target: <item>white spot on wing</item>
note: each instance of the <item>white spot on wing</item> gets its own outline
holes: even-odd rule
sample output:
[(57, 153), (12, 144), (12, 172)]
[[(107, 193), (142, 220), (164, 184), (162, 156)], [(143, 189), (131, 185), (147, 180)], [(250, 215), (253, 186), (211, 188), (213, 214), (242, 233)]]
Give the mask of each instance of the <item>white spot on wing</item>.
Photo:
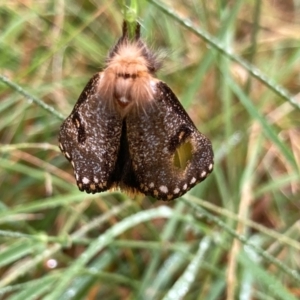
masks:
[(205, 177), (207, 173), (204, 171), (203, 171), (200, 176), (202, 178), (204, 178)]
[(173, 192), (175, 193), (173, 194), (176, 194), (180, 192), (180, 189), (177, 187), (176, 187)]
[(190, 182), (190, 184), (192, 184), (196, 182), (196, 179), (197, 178), (193, 177)]
[(208, 168), (210, 172), (213, 168), (213, 164), (210, 164)]
[(188, 189), (187, 188), (187, 184), (184, 184), (183, 189), (184, 190)]
[(90, 181), (87, 177), (83, 177), (82, 181), (84, 184), (88, 184)]
[(159, 190), (164, 193), (168, 193), (168, 188), (167, 187), (162, 185), (162, 186), (159, 187)]
[(149, 185), (150, 188), (153, 188), (154, 187), (154, 183), (152, 181)]

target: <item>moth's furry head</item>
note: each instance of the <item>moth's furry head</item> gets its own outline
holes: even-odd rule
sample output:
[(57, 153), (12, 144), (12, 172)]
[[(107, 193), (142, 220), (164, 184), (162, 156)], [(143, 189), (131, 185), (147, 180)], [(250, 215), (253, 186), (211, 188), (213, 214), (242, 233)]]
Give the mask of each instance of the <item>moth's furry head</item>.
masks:
[[(109, 65), (112, 60), (114, 60), (115, 56), (119, 54), (119, 55), (124, 51), (126, 46), (130, 47), (130, 45), (134, 45), (136, 49), (139, 49), (138, 53), (132, 53), (134, 54), (138, 54), (145, 59), (149, 72), (153, 73), (157, 71), (161, 67), (162, 63), (158, 56), (154, 52), (149, 49), (145, 43), (141, 40), (140, 35), (140, 25), (138, 22), (136, 25), (136, 30), (134, 38), (130, 38), (128, 31), (127, 24), (124, 20), (123, 27), (123, 32), (122, 36), (115, 45), (110, 52), (106, 61), (106, 65)], [(124, 54), (128, 53), (130, 49), (124, 53)]]
[(160, 68), (161, 62), (158, 58), (146, 45), (140, 38), (140, 25), (136, 24), (136, 33), (134, 38), (130, 39), (125, 21), (123, 27), (123, 34), (116, 44), (110, 52), (106, 61), (106, 66), (101, 74), (101, 78), (98, 90), (99, 96), (115, 108), (116, 107), (123, 117), (130, 111), (141, 108), (145, 105), (153, 100), (156, 91), (155, 87), (157, 80), (153, 76), (155, 72)]

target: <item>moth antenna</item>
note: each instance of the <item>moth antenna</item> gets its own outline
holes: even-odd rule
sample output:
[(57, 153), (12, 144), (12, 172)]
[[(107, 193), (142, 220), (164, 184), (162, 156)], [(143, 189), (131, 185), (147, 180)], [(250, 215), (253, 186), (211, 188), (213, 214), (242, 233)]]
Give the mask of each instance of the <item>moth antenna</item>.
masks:
[(126, 21), (124, 19), (122, 27), (122, 39), (126, 39), (128, 36), (128, 26)]
[(137, 22), (136, 22), (135, 37), (136, 40), (139, 40), (140, 38), (140, 29), (141, 27), (139, 23)]
[[(128, 39), (130, 38), (130, 34), (129, 33), (127, 21), (124, 20), (123, 22), (122, 29), (122, 37), (123, 41), (124, 39)], [(141, 27), (139, 23), (137, 21), (136, 23), (134, 39), (137, 40), (141, 39), (140, 38), (140, 29)]]

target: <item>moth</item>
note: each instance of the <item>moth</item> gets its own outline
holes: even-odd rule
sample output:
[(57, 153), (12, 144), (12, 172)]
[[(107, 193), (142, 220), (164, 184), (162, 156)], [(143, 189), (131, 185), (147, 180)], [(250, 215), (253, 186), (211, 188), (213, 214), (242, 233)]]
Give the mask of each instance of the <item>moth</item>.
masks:
[(119, 188), (128, 193), (141, 193), (162, 200), (172, 200), (182, 195), (198, 183), (204, 180), (213, 171), (213, 152), (211, 143), (208, 138), (199, 132), (173, 92), (166, 84), (155, 77), (155, 73), (161, 65), (157, 55), (150, 50), (140, 37), (140, 26), (137, 22), (134, 37), (130, 37), (126, 22), (124, 22), (122, 35), (107, 57), (104, 69), (92, 77), (82, 92), (70, 115), (62, 124), (59, 135), (59, 147), (67, 159), (71, 162), (79, 189), (88, 193), (102, 192), (114, 188)]

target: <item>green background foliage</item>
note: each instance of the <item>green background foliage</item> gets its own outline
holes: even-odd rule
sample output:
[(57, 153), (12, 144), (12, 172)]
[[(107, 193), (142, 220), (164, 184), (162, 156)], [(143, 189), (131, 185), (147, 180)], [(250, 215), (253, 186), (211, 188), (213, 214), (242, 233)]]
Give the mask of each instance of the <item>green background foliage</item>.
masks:
[[(300, 296), (299, 253), (299, 195), (300, 126), (299, 109), (299, 11), (296, 1), (226, 1), (218, 0), (138, 1), (136, 14), (123, 6), (123, 1), (28, 1), (0, 1), (0, 275), (0, 299), (209, 299), (296, 299)], [(130, 197), (118, 191), (90, 195), (77, 191), (71, 166), (57, 148), (57, 136), (62, 119), (68, 115), (89, 78), (103, 67), (106, 54), (120, 36), (124, 10), (130, 18), (137, 18), (142, 26), (142, 35), (149, 45), (164, 57), (164, 65), (157, 75), (172, 88), (201, 132), (211, 139), (215, 153), (215, 167), (212, 175), (181, 198), (171, 202), (154, 201), (142, 196)]]

